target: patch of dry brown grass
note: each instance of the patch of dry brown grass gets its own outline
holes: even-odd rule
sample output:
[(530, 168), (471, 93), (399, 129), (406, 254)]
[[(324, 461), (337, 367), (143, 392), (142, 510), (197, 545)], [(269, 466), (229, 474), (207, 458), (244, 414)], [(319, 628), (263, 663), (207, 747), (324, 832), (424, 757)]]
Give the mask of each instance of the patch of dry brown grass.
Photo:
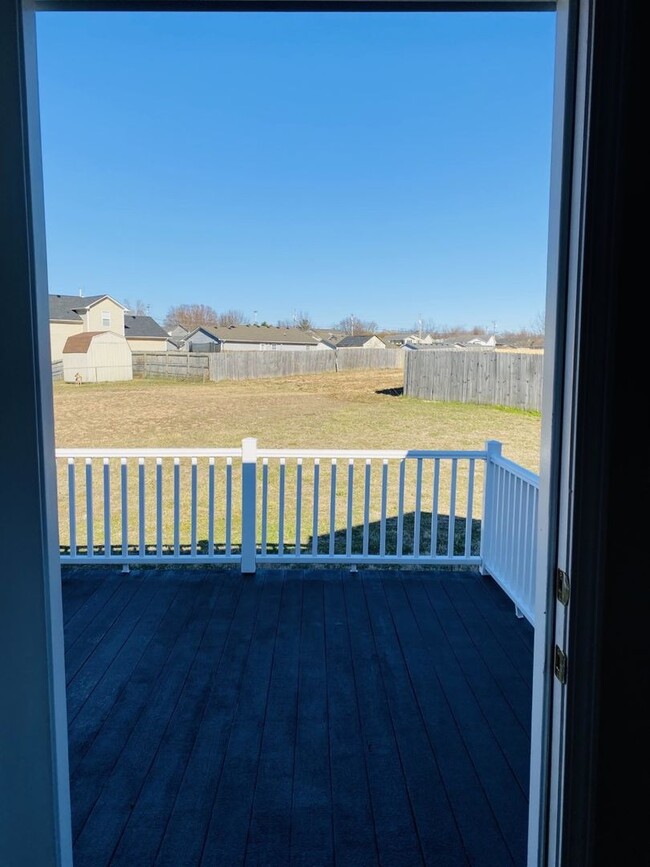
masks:
[(237, 447), (245, 436), (257, 437), (260, 447), (482, 449), (487, 439), (501, 440), (505, 456), (535, 472), (539, 472), (540, 415), (487, 406), (433, 402), (381, 393), (402, 388), (402, 370), (367, 370), (277, 379), (211, 383), (149, 380), (77, 386), (63, 383), (55, 383), (54, 402), (57, 447)]
[[(212, 383), (150, 380), (78, 386), (56, 383), (54, 390), (57, 447), (176, 448), (239, 446), (243, 437), (256, 436), (261, 448), (482, 449), (488, 438), (502, 441), (504, 456), (537, 473), (539, 468), (540, 415), (487, 406), (431, 402), (395, 395), (402, 388), (402, 371), (377, 370), (276, 379)], [(298, 532), (295, 495), (297, 474), (296, 461), (287, 461), (284, 539), (289, 550), (299, 534), (302, 546), (311, 545), (314, 466), (306, 461), (303, 468), (302, 523)], [(340, 461), (336, 501), (336, 552), (344, 551), (347, 522), (347, 467)], [(323, 462), (319, 492), (319, 550), (328, 549), (331, 466)], [(278, 462), (269, 465), (268, 541), (272, 547), (280, 541), (280, 514), (278, 508)], [(119, 546), (121, 517), (119, 462), (111, 461), (111, 543)], [(197, 518), (199, 548), (204, 547), (208, 527), (207, 464), (203, 458), (199, 464), (199, 504)], [(406, 470), (404, 539), (405, 551), (412, 547), (415, 480), (414, 461)], [(95, 544), (104, 542), (102, 466), (96, 465), (93, 487)], [(462, 551), (467, 500), (467, 462), (460, 462), (455, 512)], [(363, 520), (363, 461), (356, 466), (353, 503), (354, 545), (358, 547)], [(398, 510), (397, 467), (392, 467), (388, 492), (387, 547), (396, 544), (395, 516)], [(138, 544), (137, 465), (129, 469), (129, 544)], [(183, 546), (191, 535), (188, 499), (189, 461), (183, 458), (181, 492), (180, 533)], [(154, 466), (146, 465), (146, 507), (147, 541), (156, 537)], [(174, 528), (171, 465), (164, 468), (165, 511), (163, 517), (165, 544), (170, 545)], [(215, 541), (225, 539), (225, 483), (221, 466), (216, 478)], [(373, 471), (371, 506), (371, 549), (378, 544), (380, 466)], [(440, 525), (439, 544), (446, 548), (444, 529), (449, 507), (449, 466), (441, 467)], [(86, 540), (84, 469), (79, 464), (76, 476), (76, 498), (79, 505), (78, 545)], [(423, 510), (429, 507), (433, 467), (426, 461), (422, 476)], [(479, 515), (482, 492), (482, 469), (477, 465), (473, 515)], [(422, 513), (421, 550), (430, 547), (430, 512)], [(62, 544), (69, 543), (66, 498), (62, 497), (60, 519)], [(239, 511), (233, 509), (232, 540), (236, 547), (240, 538)], [(61, 460), (57, 473), (61, 492), (67, 491), (67, 468)], [(241, 500), (239, 472), (232, 472), (233, 503)]]

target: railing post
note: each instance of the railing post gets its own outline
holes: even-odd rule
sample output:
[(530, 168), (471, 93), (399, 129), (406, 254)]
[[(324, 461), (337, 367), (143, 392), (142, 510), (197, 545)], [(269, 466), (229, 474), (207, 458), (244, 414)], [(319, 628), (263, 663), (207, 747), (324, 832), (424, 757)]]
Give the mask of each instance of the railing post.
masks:
[(489, 555), (492, 542), (495, 504), (494, 496), (495, 492), (495, 469), (493, 461), (495, 457), (500, 457), (502, 453), (502, 442), (489, 439), (486, 443), (486, 463), (484, 479), (483, 502), (483, 513), (481, 527), (480, 552), (481, 561), (479, 566), (481, 574), (486, 574), (485, 560)]
[(256, 570), (256, 492), (257, 484), (256, 473), (257, 451), (257, 439), (250, 437), (242, 439), (242, 489), (241, 570), (242, 574), (254, 574)]

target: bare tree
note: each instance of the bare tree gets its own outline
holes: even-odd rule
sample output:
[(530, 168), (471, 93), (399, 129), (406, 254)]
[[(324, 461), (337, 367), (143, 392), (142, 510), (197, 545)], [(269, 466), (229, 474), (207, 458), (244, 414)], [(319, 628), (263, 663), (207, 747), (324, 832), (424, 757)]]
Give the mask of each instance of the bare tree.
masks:
[(133, 306), (128, 299), (124, 299), (123, 303), (127, 307), (130, 314), (139, 316), (144, 315), (148, 315), (149, 306), (146, 302), (141, 299), (137, 299)]
[(421, 318), (413, 325), (412, 329), (414, 334), (422, 334), (423, 337), (429, 334), (433, 337), (441, 337), (449, 330), (447, 326), (439, 324), (430, 318)]
[(335, 324), (334, 328), (348, 335), (352, 335), (366, 333), (373, 333), (377, 328), (377, 324), (375, 321), (362, 319), (351, 313)]
[(312, 321), (310, 314), (302, 310), (299, 311), (295, 311), (292, 317), (279, 320), (278, 319), (277, 326), (283, 328), (297, 328), (306, 331), (314, 327)]
[(534, 317), (529, 327), (530, 332), (534, 335), (539, 336), (543, 336), (545, 332), (545, 311), (540, 309)]
[(207, 327), (215, 327), (218, 323), (218, 316), (215, 310), (211, 306), (203, 304), (182, 304), (169, 308), (163, 323), (166, 329), (171, 329), (176, 325), (180, 325), (190, 331), (202, 326)]
[(222, 313), (218, 314), (216, 324), (221, 327), (226, 327), (244, 324), (245, 320), (244, 312), (236, 309), (230, 309)]

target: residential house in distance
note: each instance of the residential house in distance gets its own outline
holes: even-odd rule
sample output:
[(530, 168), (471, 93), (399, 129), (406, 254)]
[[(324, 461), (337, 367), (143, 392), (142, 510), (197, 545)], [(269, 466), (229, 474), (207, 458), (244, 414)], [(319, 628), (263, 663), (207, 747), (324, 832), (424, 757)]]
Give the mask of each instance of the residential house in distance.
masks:
[(190, 332), (187, 328), (179, 324), (175, 324), (167, 333), (171, 339), (175, 347), (180, 348)]
[(215, 352), (239, 350), (251, 351), (276, 350), (302, 351), (309, 350), (330, 350), (328, 346), (306, 331), (296, 328), (287, 328), (256, 324), (213, 328), (201, 327), (196, 328), (185, 338), (182, 348), (188, 351), (211, 351)]
[(386, 348), (384, 341), (376, 335), (372, 334), (360, 334), (358, 335), (349, 335), (339, 340), (335, 347), (339, 348)]
[(432, 345), (435, 339), (429, 333), (422, 335), (409, 332), (398, 332), (384, 335), (383, 338), (387, 346), (394, 347), (411, 347), (419, 345)]
[(127, 307), (107, 294), (88, 296), (56, 294), (49, 294), (50, 341), (52, 361), (62, 360), (67, 340), (71, 337), (83, 333), (110, 332), (126, 340), (132, 351), (164, 351), (173, 347), (166, 332), (150, 316), (139, 316), (130, 314)]
[(124, 334), (133, 351), (152, 351), (159, 352), (177, 349), (175, 341), (168, 334), (151, 316), (126, 313), (124, 317)]
[(77, 295), (49, 294), (50, 339), (52, 362), (62, 359), (64, 347), (68, 338), (79, 333), (109, 331), (124, 337), (124, 315), (128, 308), (108, 295), (81, 296)]

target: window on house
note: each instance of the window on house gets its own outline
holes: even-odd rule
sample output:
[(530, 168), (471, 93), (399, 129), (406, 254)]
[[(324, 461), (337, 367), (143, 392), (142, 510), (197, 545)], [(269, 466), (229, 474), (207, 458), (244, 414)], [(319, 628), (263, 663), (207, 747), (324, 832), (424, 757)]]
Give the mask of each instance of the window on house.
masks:
[(102, 311), (101, 318), (101, 324), (103, 328), (110, 328), (111, 324), (111, 315), (109, 311)]

